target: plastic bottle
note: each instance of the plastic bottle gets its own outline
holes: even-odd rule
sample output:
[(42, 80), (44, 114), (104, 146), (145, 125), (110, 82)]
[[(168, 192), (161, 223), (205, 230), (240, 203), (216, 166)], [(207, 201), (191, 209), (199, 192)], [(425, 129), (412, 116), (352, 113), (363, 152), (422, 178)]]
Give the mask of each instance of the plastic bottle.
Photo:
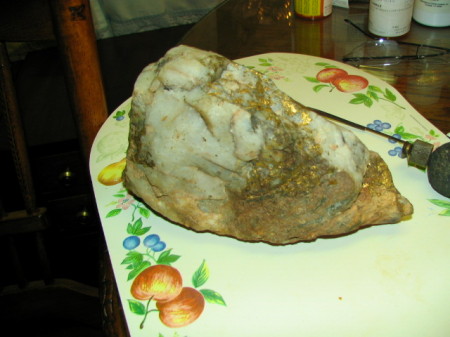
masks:
[(325, 18), (332, 14), (333, 0), (295, 0), (294, 7), (295, 12), (298, 17), (305, 19), (312, 20), (316, 20)]
[(450, 26), (450, 0), (415, 0), (413, 14), (413, 19), (417, 22), (424, 25), (435, 27), (445, 27)]
[(412, 18), (414, 0), (370, 0), (369, 13), (369, 23), (368, 28), (371, 33), (379, 37), (399, 37), (404, 35), (409, 32)]

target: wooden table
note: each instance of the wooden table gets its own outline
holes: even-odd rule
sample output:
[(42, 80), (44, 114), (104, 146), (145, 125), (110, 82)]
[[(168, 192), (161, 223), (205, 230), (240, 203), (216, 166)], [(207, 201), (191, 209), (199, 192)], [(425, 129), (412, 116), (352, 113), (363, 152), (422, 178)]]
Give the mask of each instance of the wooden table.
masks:
[[(217, 52), (231, 59), (236, 59), (269, 52), (278, 52), (297, 53), (323, 57), (340, 61), (357, 47), (371, 39), (355, 27), (366, 30), (368, 11), (367, 3), (352, 3), (350, 9), (346, 9), (334, 7), (333, 14), (328, 18), (318, 21), (307, 21), (297, 18), (293, 13), (290, 0), (228, 0), (210, 13), (194, 26), (179, 43)], [(396, 88), (415, 108), (444, 133), (450, 133), (450, 57), (447, 55), (438, 59), (414, 60), (403, 61), (396, 65), (377, 68), (362, 68), (383, 79)], [(123, 336), (128, 335), (116, 289), (112, 281), (110, 266), (106, 266), (104, 302), (108, 335)], [(433, 28), (422, 26), (413, 21), (410, 33), (397, 41), (431, 45), (443, 48), (450, 48), (450, 28)], [(354, 25), (345, 21), (350, 20)]]
[[(332, 15), (324, 20), (308, 21), (299, 18), (293, 13), (290, 0), (229, 0), (207, 15), (190, 30), (180, 43), (219, 53), (231, 59), (236, 59), (269, 52), (285, 52), (312, 55), (342, 61), (344, 57), (357, 47), (371, 39), (345, 20), (349, 20), (367, 33), (368, 7), (367, 2), (351, 2), (350, 9), (334, 7)], [(405, 60), (396, 65), (377, 68), (362, 68), (384, 79), (400, 91), (419, 112), (445, 133), (450, 132), (450, 53), (439, 59), (428, 58), (423, 60)], [(434, 28), (423, 26), (413, 21), (409, 34), (396, 41), (430, 45), (450, 49), (450, 27), (442, 28)]]

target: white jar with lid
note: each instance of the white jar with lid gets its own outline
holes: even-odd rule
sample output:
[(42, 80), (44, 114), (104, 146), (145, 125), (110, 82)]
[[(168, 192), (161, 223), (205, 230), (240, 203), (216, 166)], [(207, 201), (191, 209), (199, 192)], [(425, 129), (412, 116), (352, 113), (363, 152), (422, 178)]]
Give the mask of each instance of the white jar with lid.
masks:
[(412, 18), (414, 0), (370, 0), (369, 13), (369, 23), (368, 28), (371, 33), (379, 37), (398, 37), (404, 35), (409, 32)]
[(413, 14), (413, 19), (417, 22), (424, 25), (435, 27), (443, 27), (450, 26), (450, 0), (415, 0)]

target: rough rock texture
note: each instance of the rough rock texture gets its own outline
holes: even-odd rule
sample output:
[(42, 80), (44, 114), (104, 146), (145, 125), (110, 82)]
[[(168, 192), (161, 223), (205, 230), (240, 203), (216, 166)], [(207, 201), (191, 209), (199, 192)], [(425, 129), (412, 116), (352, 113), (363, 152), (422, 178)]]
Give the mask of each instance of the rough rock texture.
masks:
[(353, 133), (332, 123), (305, 108), (277, 89), (271, 80), (258, 73), (216, 54), (180, 45), (171, 50), (159, 61), (146, 67), (137, 79), (132, 101), (130, 133), (124, 181), (127, 188), (141, 198), (153, 209), (174, 222), (197, 231), (207, 231), (248, 241), (262, 241), (274, 244), (283, 244), (313, 240), (318, 237), (350, 233), (363, 226), (397, 222), (412, 212), (412, 205), (394, 188), (389, 170), (378, 154), (368, 150)]

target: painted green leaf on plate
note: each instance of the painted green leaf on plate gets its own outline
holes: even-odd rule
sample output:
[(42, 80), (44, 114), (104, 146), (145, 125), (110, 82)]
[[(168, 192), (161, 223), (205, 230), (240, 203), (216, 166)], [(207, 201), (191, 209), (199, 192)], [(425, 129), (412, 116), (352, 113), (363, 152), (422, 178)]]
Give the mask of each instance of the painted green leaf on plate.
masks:
[(368, 91), (374, 92), (383, 93), (383, 91), (378, 86), (370, 85), (368, 87)]
[(313, 87), (313, 91), (315, 92), (319, 92), (320, 90), (327, 87), (330, 87), (327, 85), (320, 84), (321, 85), (317, 85)]
[(127, 229), (127, 233), (131, 235), (136, 235), (138, 236), (146, 234), (150, 229), (152, 227), (143, 227), (143, 223), (141, 218), (139, 218), (132, 224), (129, 223)]
[(146, 311), (144, 304), (136, 300), (130, 300), (129, 298), (128, 302), (129, 306), (131, 312), (138, 315), (145, 315)]
[(396, 101), (397, 97), (387, 88), (385, 90), (385, 97), (391, 101), (393, 102)]
[(130, 271), (130, 272), (128, 275), (128, 281), (133, 279), (142, 271), (147, 268), (151, 266), (151, 263), (148, 261), (143, 261), (141, 264), (134, 269)]
[(170, 265), (178, 260), (180, 257), (179, 255), (171, 254), (171, 250), (173, 249), (169, 249), (161, 253), (157, 260), (157, 263), (160, 264)]
[(114, 209), (110, 211), (109, 211), (106, 216), (106, 218), (110, 218), (111, 217), (116, 216), (121, 213), (122, 210), (120, 209)]
[(192, 278), (192, 282), (195, 288), (197, 288), (205, 284), (209, 277), (210, 276), (209, 269), (206, 264), (205, 260), (204, 259), (202, 263), (200, 266), (194, 273)]
[(207, 289), (201, 289), (200, 291), (204, 297), (207, 302), (221, 305), (226, 306), (226, 304), (222, 296), (217, 292), (213, 290)]
[(372, 106), (373, 102), (373, 100), (368, 96), (364, 94), (358, 93), (357, 93), (352, 95), (356, 98), (354, 98), (348, 103), (353, 104), (363, 104), (368, 107)]
[(147, 218), (149, 218), (150, 214), (150, 211), (146, 208), (140, 207), (139, 209), (139, 213), (144, 217)]
[(141, 264), (143, 260), (143, 256), (141, 253), (134, 251), (129, 251), (126, 256), (126, 258), (120, 263), (124, 265), (124, 264), (131, 265), (135, 268)]
[(435, 199), (429, 199), (429, 201), (437, 206), (441, 207), (448, 208), (450, 209), (450, 201)]
[(305, 76), (304, 78), (308, 81), (314, 83), (322, 83), (314, 77)]

